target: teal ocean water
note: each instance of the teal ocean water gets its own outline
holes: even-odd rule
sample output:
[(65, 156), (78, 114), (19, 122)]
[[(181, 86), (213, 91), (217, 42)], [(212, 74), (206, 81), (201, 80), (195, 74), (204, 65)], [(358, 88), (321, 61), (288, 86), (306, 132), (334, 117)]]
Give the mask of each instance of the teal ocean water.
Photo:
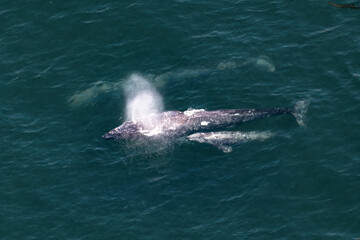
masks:
[[(0, 239), (263, 239), (360, 239), (360, 11), (332, 7), (325, 1), (250, 1), (186, 0), (152, 1), (139, 0), (107, 1), (16, 1), (2, 0), (0, 14)], [(123, 89), (134, 74), (147, 79), (162, 96), (165, 110), (185, 110), (189, 108), (220, 109), (288, 107), (303, 99), (309, 102), (305, 120), (306, 126), (299, 126), (291, 115), (251, 122), (238, 127), (239, 131), (271, 131), (276, 135), (263, 141), (250, 141), (234, 147), (232, 152), (225, 153), (210, 145), (184, 141), (161, 148), (151, 146), (145, 149), (130, 148), (117, 141), (105, 141), (100, 136), (125, 121), (126, 100)]]

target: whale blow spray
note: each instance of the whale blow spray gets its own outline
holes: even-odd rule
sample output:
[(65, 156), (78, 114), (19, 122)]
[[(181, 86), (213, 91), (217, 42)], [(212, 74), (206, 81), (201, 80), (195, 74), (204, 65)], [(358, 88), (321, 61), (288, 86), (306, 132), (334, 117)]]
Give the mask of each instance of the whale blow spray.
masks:
[(162, 99), (160, 95), (152, 85), (143, 77), (137, 74), (132, 74), (129, 78), (124, 86), (124, 88), (126, 99), (126, 116), (127, 120), (133, 120), (146, 117), (151, 114), (155, 114), (159, 113), (163, 111), (163, 103)]

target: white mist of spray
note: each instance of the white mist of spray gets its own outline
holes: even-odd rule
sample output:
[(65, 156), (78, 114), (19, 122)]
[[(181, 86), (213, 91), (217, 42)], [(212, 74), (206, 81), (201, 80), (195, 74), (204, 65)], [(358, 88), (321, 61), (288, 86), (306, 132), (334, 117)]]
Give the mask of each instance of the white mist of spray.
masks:
[(146, 117), (151, 114), (155, 114), (159, 113), (163, 111), (163, 105), (162, 98), (153, 86), (143, 77), (137, 74), (132, 74), (129, 78), (125, 84), (124, 88), (126, 97), (126, 114), (127, 120), (133, 120)]

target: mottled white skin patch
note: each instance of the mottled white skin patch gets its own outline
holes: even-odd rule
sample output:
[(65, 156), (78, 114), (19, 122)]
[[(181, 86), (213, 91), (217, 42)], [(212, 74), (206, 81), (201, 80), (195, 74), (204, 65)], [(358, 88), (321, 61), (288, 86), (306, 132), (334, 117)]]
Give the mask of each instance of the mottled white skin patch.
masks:
[(201, 124), (202, 126), (206, 126), (210, 123), (206, 121), (202, 121)]
[(164, 133), (163, 132), (161, 126), (158, 126), (150, 130), (140, 130), (140, 134), (141, 133), (146, 136), (154, 136), (160, 134)]
[(187, 116), (191, 116), (198, 112), (203, 112), (206, 110), (204, 109), (189, 109), (187, 110), (183, 113)]

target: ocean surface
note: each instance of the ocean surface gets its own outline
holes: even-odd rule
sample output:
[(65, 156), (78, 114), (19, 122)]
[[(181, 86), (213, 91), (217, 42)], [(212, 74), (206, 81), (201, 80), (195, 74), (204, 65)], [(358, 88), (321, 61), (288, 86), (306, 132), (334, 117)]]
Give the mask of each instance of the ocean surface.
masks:
[[(1, 0), (0, 12), (0, 239), (273, 239), (360, 239), (360, 10), (341, 9), (331, 6), (325, 1), (176, 0), (162, 1), (145, 0), (69, 1), (48, 0), (18, 1)], [(119, 141), (105, 141), (101, 136), (126, 120), (126, 84), (134, 75), (146, 79), (161, 95), (165, 110), (256, 108), (289, 107), (302, 100), (309, 103), (304, 120), (305, 126), (301, 126), (289, 115), (246, 123), (237, 127), (237, 131), (271, 131), (275, 136), (262, 141), (250, 141), (233, 147), (233, 151), (227, 154), (211, 145), (183, 140), (164, 146), (130, 147)]]

